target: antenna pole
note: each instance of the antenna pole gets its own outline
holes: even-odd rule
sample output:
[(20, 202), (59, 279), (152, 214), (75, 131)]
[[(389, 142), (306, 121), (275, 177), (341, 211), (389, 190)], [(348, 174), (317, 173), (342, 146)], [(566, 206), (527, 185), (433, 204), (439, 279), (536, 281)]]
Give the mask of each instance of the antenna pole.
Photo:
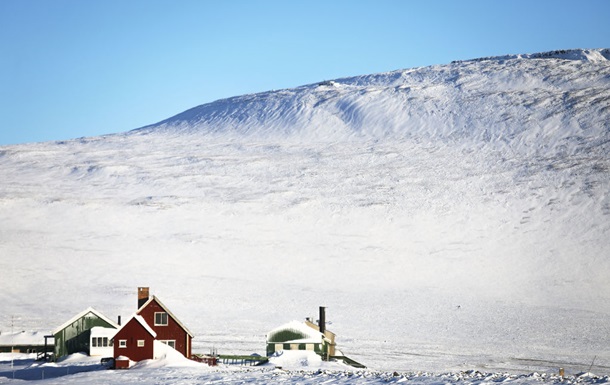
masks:
[(594, 357), (590, 366), (588, 370), (588, 374), (589, 372), (590, 374), (592, 367), (593, 366), (597, 356), (594, 356)]

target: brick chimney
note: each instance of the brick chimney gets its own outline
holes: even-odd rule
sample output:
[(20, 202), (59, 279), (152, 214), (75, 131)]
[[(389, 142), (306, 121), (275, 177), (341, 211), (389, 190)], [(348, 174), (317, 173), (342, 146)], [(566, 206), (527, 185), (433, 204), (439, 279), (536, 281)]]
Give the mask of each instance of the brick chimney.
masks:
[(138, 309), (140, 309), (149, 299), (149, 287), (138, 287)]

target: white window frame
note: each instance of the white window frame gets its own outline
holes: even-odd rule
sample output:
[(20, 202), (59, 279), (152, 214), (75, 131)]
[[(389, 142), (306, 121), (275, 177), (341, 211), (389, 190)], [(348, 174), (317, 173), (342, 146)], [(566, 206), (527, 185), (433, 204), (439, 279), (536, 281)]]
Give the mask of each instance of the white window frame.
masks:
[(91, 346), (94, 347), (106, 347), (111, 346), (113, 345), (109, 345), (109, 342), (108, 337), (92, 337), (91, 340)]
[[(155, 312), (154, 315), (154, 325), (157, 326), (168, 326), (168, 324), (169, 316), (167, 312)], [(160, 322), (158, 322), (157, 315), (161, 316), (160, 317)], [(163, 318), (165, 318), (165, 323), (161, 323), (163, 322)], [(164, 317), (162, 316), (165, 315)]]
[(144, 347), (145, 345), (145, 340), (137, 340), (137, 347)]
[(119, 348), (127, 348), (127, 340), (119, 340)]
[(160, 342), (169, 346), (173, 348), (174, 349), (176, 349), (176, 341), (174, 340), (159, 340)]

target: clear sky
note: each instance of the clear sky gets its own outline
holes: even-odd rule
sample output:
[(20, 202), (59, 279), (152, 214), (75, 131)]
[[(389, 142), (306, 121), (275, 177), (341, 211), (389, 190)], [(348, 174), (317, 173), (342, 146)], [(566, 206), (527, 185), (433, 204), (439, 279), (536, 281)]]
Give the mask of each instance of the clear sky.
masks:
[(290, 88), (329, 79), (444, 63), (454, 60), (506, 54), (529, 53), (572, 48), (610, 48), (610, 0), (309, 0), (305, 1), (289, 0), (0, 0), (0, 145), (74, 138), (126, 131), (162, 120), (195, 106), (228, 97), (274, 89)]

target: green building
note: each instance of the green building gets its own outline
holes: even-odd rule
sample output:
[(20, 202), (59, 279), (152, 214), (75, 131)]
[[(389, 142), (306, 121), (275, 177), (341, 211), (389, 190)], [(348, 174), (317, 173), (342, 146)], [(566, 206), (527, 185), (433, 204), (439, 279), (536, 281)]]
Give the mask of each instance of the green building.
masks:
[(81, 352), (90, 354), (91, 341), (92, 333), (91, 329), (95, 327), (97, 331), (103, 328), (118, 329), (118, 325), (94, 309), (90, 307), (72, 318), (68, 321), (53, 331), (55, 343), (55, 360), (70, 354)]
[(341, 361), (346, 364), (358, 368), (365, 368), (365, 366), (345, 356), (336, 346), (336, 335), (332, 332), (326, 329), (326, 322), (325, 307), (320, 306), (320, 319), (315, 323), (311, 318), (307, 318), (304, 322), (293, 321), (279, 327), (271, 331), (267, 334), (266, 345), (266, 352), (268, 357), (288, 351), (311, 351), (321, 356), (322, 360), (329, 361)]
[(323, 359), (327, 359), (331, 352), (331, 347), (332, 341), (309, 324), (297, 321), (292, 321), (273, 330), (268, 333), (266, 342), (267, 346), (267, 355), (270, 356), (277, 352), (288, 350), (307, 350), (312, 351), (323, 357)]

